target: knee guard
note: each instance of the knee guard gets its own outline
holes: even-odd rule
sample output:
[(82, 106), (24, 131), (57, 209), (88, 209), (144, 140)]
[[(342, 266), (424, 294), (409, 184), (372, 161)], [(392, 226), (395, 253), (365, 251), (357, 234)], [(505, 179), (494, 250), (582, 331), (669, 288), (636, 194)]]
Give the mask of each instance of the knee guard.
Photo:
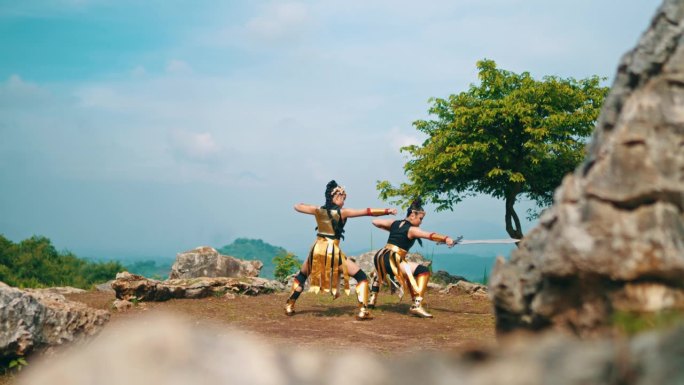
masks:
[(295, 277), (292, 284), (292, 292), (290, 298), (290, 299), (295, 300), (297, 299), (303, 290), (304, 286), (305, 283), (308, 277), (307, 275), (306, 275), (300, 270), (296, 276)]

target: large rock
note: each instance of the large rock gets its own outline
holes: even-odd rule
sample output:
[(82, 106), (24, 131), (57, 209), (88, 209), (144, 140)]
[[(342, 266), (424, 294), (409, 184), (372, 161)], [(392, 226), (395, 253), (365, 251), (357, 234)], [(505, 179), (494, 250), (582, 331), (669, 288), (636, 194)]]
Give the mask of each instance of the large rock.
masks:
[(254, 295), (271, 293), (284, 290), (284, 285), (279, 282), (257, 277), (234, 278), (228, 277), (203, 277), (187, 279), (171, 279), (163, 281), (159, 281), (126, 272), (117, 273), (116, 279), (111, 285), (115, 292), (118, 299), (126, 300), (133, 299), (140, 301), (164, 301), (174, 298), (199, 298), (230, 294)]
[(9, 358), (27, 354), (36, 349), (57, 346), (70, 342), (78, 341), (98, 333), (109, 319), (109, 312), (102, 310), (92, 309), (81, 303), (66, 300), (63, 296), (47, 290), (23, 291), (0, 283), (0, 359)]
[(172, 266), (169, 279), (175, 279), (205, 277), (257, 277), (263, 265), (262, 261), (252, 260), (242, 260), (231, 256), (221, 255), (216, 249), (206, 246), (202, 246), (191, 250), (177, 254), (176, 260)]
[(84, 348), (43, 362), (37, 361), (25, 369), (19, 379), (19, 385), (88, 385), (211, 384), (271, 385), (300, 384), (375, 384), (409, 385), (422, 384), (510, 385), (541, 385), (620, 384), (639, 385), (684, 383), (683, 352), (684, 328), (658, 333), (643, 334), (631, 340), (618, 341), (610, 340), (583, 341), (561, 334), (546, 334), (531, 341), (526, 338), (503, 341), (498, 347), (474, 349), (462, 355), (428, 352), (388, 356), (361, 351), (347, 350), (343, 354), (307, 347), (286, 347), (267, 344), (256, 336), (233, 330), (218, 330), (165, 316), (156, 315), (119, 323), (104, 331), (95, 341)]
[(572, 174), (565, 177), (555, 194), (554, 205), (541, 216), (539, 225), (528, 233), (508, 263), (498, 260), (489, 282), (499, 330), (504, 331), (520, 328), (535, 329), (555, 327), (571, 330), (581, 335), (589, 335), (608, 327), (616, 311), (655, 311), (684, 308), (684, 121), (684, 1), (665, 0), (635, 49), (625, 55), (620, 63), (614, 85), (606, 100), (584, 163)]

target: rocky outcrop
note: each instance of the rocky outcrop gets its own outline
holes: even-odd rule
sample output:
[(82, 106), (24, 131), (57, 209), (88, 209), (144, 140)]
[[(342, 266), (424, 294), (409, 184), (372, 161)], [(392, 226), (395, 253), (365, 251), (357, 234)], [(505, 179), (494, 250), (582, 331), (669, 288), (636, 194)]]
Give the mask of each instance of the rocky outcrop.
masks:
[(468, 282), (467, 278), (460, 276), (454, 276), (443, 270), (439, 270), (432, 273), (431, 280), (433, 282), (446, 285), (459, 283), (459, 281), (463, 281)]
[(466, 281), (459, 281), (455, 283), (449, 284), (444, 288), (440, 290), (440, 293), (445, 294), (465, 294), (477, 297), (488, 297), (488, 291), (487, 286), (481, 284), (473, 283)]
[(98, 333), (109, 319), (109, 312), (102, 310), (92, 309), (81, 303), (66, 300), (62, 295), (46, 290), (40, 290), (24, 291), (1, 284), (0, 289), (0, 359), (25, 355), (37, 349), (61, 345), (65, 343), (78, 341)]
[(684, 308), (684, 43), (684, 2), (665, 0), (635, 49), (625, 55), (620, 63), (614, 85), (606, 100), (584, 163), (565, 179), (555, 193), (554, 205), (541, 216), (538, 226), (527, 235), (508, 263), (498, 260), (490, 280), (491, 295), (496, 309), (497, 326), (500, 331), (554, 327), (571, 330), (580, 335), (594, 334), (609, 326), (612, 315), (622, 311), (655, 311)]
[(203, 246), (178, 254), (170, 272), (169, 279), (182, 279), (202, 277), (257, 277), (264, 264), (260, 261), (255, 260), (247, 261), (230, 256), (222, 255), (215, 249), (207, 246)]
[(267, 344), (255, 336), (234, 331), (214, 330), (206, 326), (198, 328), (195, 324), (168, 317), (149, 317), (113, 325), (84, 349), (27, 367), (19, 380), (19, 385), (89, 385), (95, 383), (100, 385), (197, 384), (284, 384), (388, 384), (399, 385), (432, 384), (505, 385), (545, 385), (614, 384), (639, 385), (684, 383), (684, 368), (681, 364), (684, 327), (667, 332), (642, 334), (631, 340), (618, 341), (612, 340), (583, 341), (561, 334), (546, 334), (535, 338), (533, 343), (527, 338), (504, 340), (499, 347), (474, 349), (460, 355), (439, 353), (419, 352), (408, 355), (377, 355), (362, 351), (347, 350), (342, 354), (333, 354), (313, 348), (295, 349)]
[(220, 277), (203, 277), (188, 279), (171, 279), (163, 281), (159, 281), (126, 272), (117, 273), (116, 279), (111, 285), (116, 294), (116, 298), (124, 300), (134, 299), (140, 301), (164, 301), (174, 298), (201, 298), (211, 296), (222, 296), (226, 294), (235, 294), (254, 295), (271, 293), (284, 290), (284, 285), (278, 282), (257, 277), (236, 278)]

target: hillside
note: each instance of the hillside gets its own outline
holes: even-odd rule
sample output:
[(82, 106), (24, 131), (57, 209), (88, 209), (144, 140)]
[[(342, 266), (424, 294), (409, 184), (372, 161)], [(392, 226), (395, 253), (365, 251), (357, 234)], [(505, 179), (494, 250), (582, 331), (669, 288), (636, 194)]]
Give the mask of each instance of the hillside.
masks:
[(286, 254), (288, 251), (281, 247), (272, 245), (259, 239), (237, 238), (235, 241), (218, 249), (219, 253), (247, 260), (260, 260), (264, 265), (260, 273), (261, 277), (272, 279), (274, 278), (274, 270), (275, 266), (272, 259), (279, 254)]

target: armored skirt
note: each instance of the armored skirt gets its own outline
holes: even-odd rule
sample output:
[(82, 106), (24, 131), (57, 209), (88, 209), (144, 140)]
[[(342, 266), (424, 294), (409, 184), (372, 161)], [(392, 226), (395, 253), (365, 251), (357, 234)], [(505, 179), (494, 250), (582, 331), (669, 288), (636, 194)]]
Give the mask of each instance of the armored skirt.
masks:
[(377, 275), (377, 282), (380, 287), (387, 278), (389, 284), (394, 285), (401, 290), (398, 291), (401, 298), (405, 292), (415, 293), (418, 289), (418, 286), (412, 273), (411, 268), (406, 259), (407, 251), (391, 244), (387, 244), (377, 252), (374, 258), (374, 262)]
[(343, 220), (339, 209), (328, 209), (322, 207), (317, 209), (315, 216), (316, 216), (318, 234), (315, 242), (311, 247), (308, 258), (309, 267), (310, 291), (317, 293), (321, 290), (329, 292), (335, 297), (339, 295), (338, 291), (340, 286), (340, 275), (342, 275), (343, 283), (345, 294), (350, 295), (349, 275), (346, 264), (346, 257), (339, 247), (340, 239), (345, 221)]
[(418, 288), (415, 278), (411, 272), (411, 268), (406, 259), (409, 250), (413, 245), (416, 239), (409, 239), (408, 234), (411, 224), (405, 220), (397, 220), (392, 223), (389, 229), (390, 233), (387, 244), (377, 252), (374, 258), (374, 262), (377, 275), (378, 284), (381, 286), (385, 279), (389, 277), (389, 282), (397, 286), (401, 289), (399, 292), (401, 297), (405, 292), (416, 293)]

